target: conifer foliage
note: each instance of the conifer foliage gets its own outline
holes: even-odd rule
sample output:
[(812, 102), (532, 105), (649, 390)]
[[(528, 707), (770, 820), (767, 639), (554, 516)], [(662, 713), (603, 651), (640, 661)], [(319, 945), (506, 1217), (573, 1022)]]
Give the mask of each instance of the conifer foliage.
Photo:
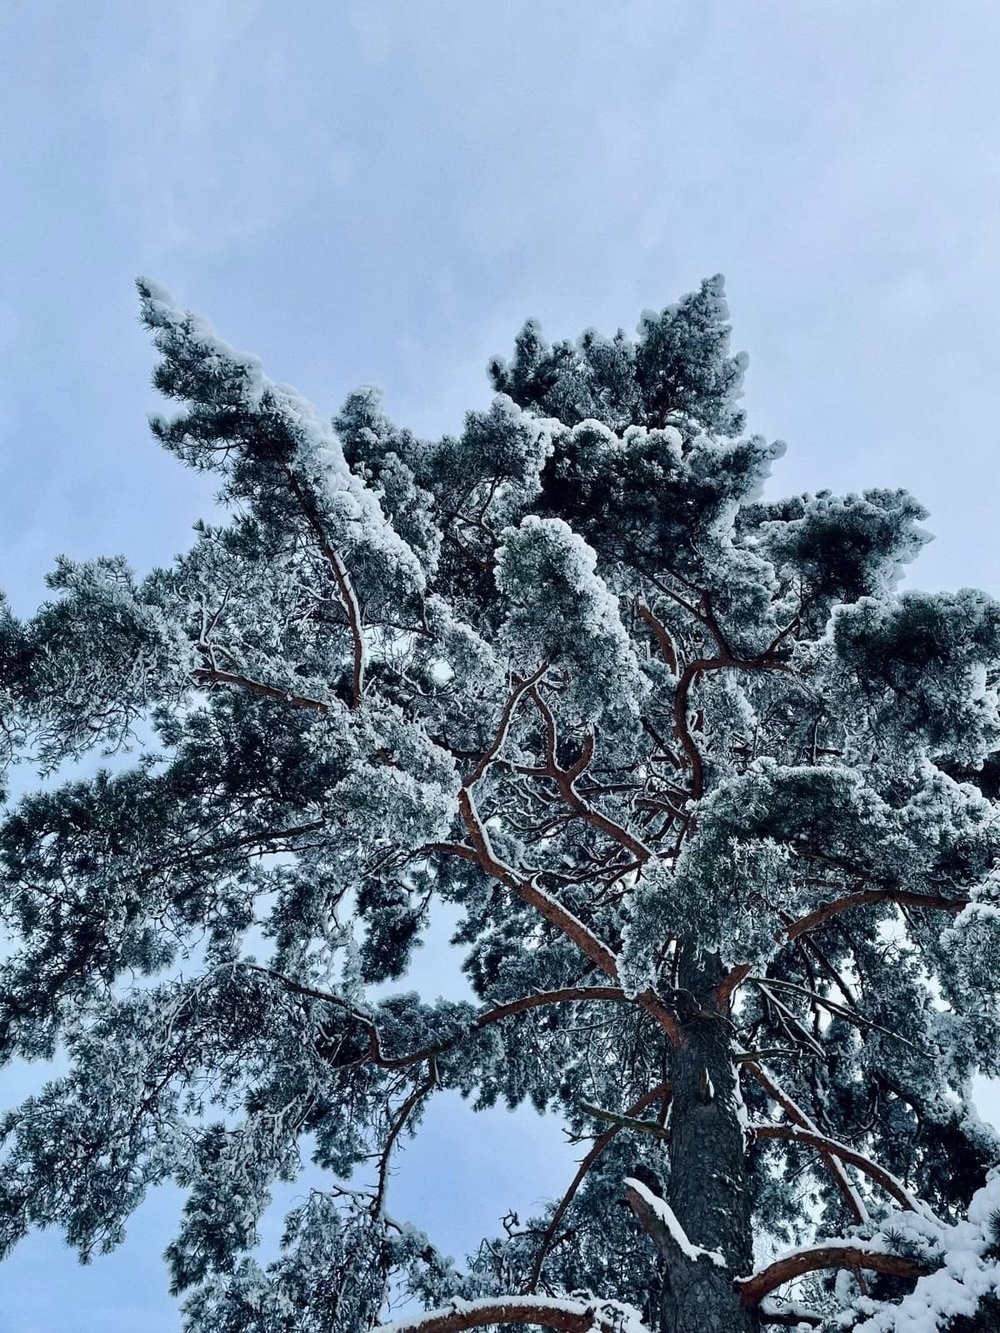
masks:
[[(180, 412), (153, 420), (154, 435), (185, 464), (218, 477), (225, 519), (199, 525), (190, 551), (139, 580), (119, 558), (57, 563), (50, 599), (31, 620), (0, 623), (5, 758), (35, 761), (54, 777), (8, 806), (0, 824), (0, 911), (9, 942), (0, 970), (0, 1042), (5, 1058), (60, 1056), (59, 1074), (0, 1123), (0, 1248), (7, 1252), (32, 1226), (57, 1225), (84, 1258), (113, 1247), (148, 1189), (171, 1179), (187, 1192), (181, 1226), (165, 1257), (191, 1333), (363, 1333), (391, 1318), (411, 1333), (530, 1327), (577, 1333), (746, 1333), (768, 1325), (878, 1333), (997, 1329), (1000, 1306), (1000, 1138), (971, 1113), (970, 1076), (1000, 1074), (1000, 606), (984, 594), (896, 592), (899, 570), (925, 542), (922, 508), (903, 490), (760, 498), (780, 445), (742, 434), (742, 358), (731, 356), (721, 278), (623, 334), (547, 345), (533, 322), (489, 369), (497, 396), (455, 436), (426, 442), (388, 421), (373, 390), (352, 393), (332, 425), (148, 282), (140, 283), (143, 317), (161, 354), (154, 381)], [(440, 1089), (458, 1090), (478, 1107), (525, 1102), (559, 1115), (580, 1146), (580, 1170), (545, 1211), (469, 1241), (467, 1258), (453, 1263), (394, 1209), (390, 1163)], [(406, 992), (407, 962), (441, 903), (462, 915), (453, 943), (477, 1001), (447, 1002)], [(292, 1180), (309, 1158), (325, 1180), (291, 1211), (277, 1257), (260, 1253), (257, 1230), (275, 1181)], [(59, 766), (132, 743), (138, 757), (84, 780)]]

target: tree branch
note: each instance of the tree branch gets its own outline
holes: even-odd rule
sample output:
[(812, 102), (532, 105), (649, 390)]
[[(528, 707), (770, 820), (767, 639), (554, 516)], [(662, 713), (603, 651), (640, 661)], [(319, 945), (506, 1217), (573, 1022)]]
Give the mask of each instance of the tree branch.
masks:
[(470, 789), (480, 780), (501, 750), (507, 735), (517, 705), (523, 697), (537, 685), (549, 668), (549, 662), (544, 662), (534, 673), (522, 680), (515, 677), (515, 687), (511, 692), (504, 706), (493, 740), (463, 784), (464, 789)]
[(787, 1125), (764, 1123), (750, 1125), (750, 1129), (755, 1138), (781, 1140), (806, 1144), (840, 1159), (853, 1165), (879, 1185), (907, 1211), (921, 1212), (925, 1211), (920, 1204), (894, 1175), (849, 1146), (815, 1131)]
[(372, 1217), (380, 1217), (383, 1210), (388, 1183), (389, 1166), (394, 1147), (411, 1114), (438, 1083), (436, 1060), (432, 1056), (428, 1061), (427, 1076), (423, 1083), (416, 1085), (403, 1104), (395, 1120), (392, 1124), (383, 1149), (379, 1164), (377, 1190), (371, 1206)]
[(579, 1001), (605, 1001), (626, 1004), (636, 1003), (618, 987), (584, 986), (570, 987), (527, 995), (485, 1011), (476, 1017), (467, 1028), (455, 1036), (401, 1056), (386, 1056), (381, 1047), (381, 1040), (374, 1018), (358, 1010), (336, 995), (294, 981), (275, 970), (244, 962), (243, 967), (274, 979), (291, 993), (335, 1005), (365, 1027), (369, 1034), (370, 1050), (364, 1060), (386, 1069), (396, 1070), (433, 1058), (446, 1052), (467, 1036), (506, 1019), (535, 1008)]
[(854, 1008), (835, 1002), (811, 989), (788, 982), (771, 978), (750, 977), (750, 980), (758, 984), (766, 984), (768, 989), (772, 988), (800, 995), (861, 1028), (879, 1032), (903, 1043), (916, 1053), (922, 1054), (915, 1044), (899, 1034), (867, 1018)]
[(239, 674), (208, 667), (194, 668), (189, 674), (196, 683), (225, 684), (237, 686), (262, 696), (277, 699), (294, 707), (307, 708), (323, 713), (329, 712), (332, 706), (327, 702), (309, 697), (295, 694), (279, 687), (265, 684)]
[[(752, 1060), (745, 1060), (742, 1065), (761, 1085), (799, 1128), (811, 1134), (822, 1136), (817, 1126), (807, 1114), (781, 1086), (763, 1066)], [(820, 1157), (839, 1189), (856, 1223), (861, 1225), (868, 1220), (867, 1212), (841, 1162), (827, 1148), (820, 1148)]]
[(762, 1270), (748, 1277), (735, 1279), (735, 1284), (739, 1290), (741, 1304), (748, 1309), (754, 1308), (765, 1297), (782, 1285), (807, 1273), (830, 1268), (850, 1270), (864, 1269), (887, 1275), (916, 1280), (932, 1271), (927, 1266), (905, 1257), (868, 1249), (856, 1243), (834, 1242), (782, 1256)]
[(652, 631), (660, 648), (661, 653), (668, 668), (672, 673), (676, 674), (678, 666), (677, 654), (668, 631), (659, 619), (643, 601), (637, 601), (636, 608), (639, 614)]
[(285, 471), (289, 486), (315, 535), (321, 551), (330, 569), (348, 620), (353, 646), (352, 695), (352, 709), (360, 708), (363, 698), (365, 662), (365, 646), (361, 610), (349, 572), (339, 553), (329, 541), (320, 515), (314, 502), (291, 469), (286, 467)]
[(697, 801), (702, 796), (704, 788), (704, 767), (701, 753), (691, 733), (688, 718), (688, 697), (692, 686), (700, 674), (729, 668), (756, 671), (791, 671), (786, 662), (766, 658), (748, 659), (737, 658), (725, 652), (716, 657), (696, 659), (688, 664), (681, 673), (674, 699), (674, 730), (687, 758), (691, 773), (691, 797)]
[[(623, 1310), (619, 1303), (606, 1303), (597, 1299), (571, 1300), (556, 1298), (541, 1298), (529, 1295), (510, 1295), (473, 1301), (456, 1300), (451, 1306), (429, 1311), (422, 1315), (378, 1327), (371, 1333), (459, 1333), (466, 1330), (500, 1324), (535, 1325), (562, 1333), (621, 1333)], [(636, 1312), (629, 1311), (633, 1316), (629, 1327), (641, 1329)]]
[(580, 759), (569, 769), (562, 769), (556, 757), (557, 737), (554, 716), (536, 687), (532, 686), (528, 692), (531, 700), (542, 716), (546, 732), (546, 764), (544, 772), (555, 784), (560, 794), (576, 814), (626, 848), (641, 862), (647, 862), (653, 855), (652, 850), (622, 826), (591, 804), (576, 790), (575, 781), (588, 765), (593, 754), (593, 736), (587, 736)]
[(953, 898), (916, 892), (897, 888), (884, 888), (865, 890), (850, 894), (826, 904), (787, 926), (787, 938), (791, 941), (813, 929), (836, 915), (856, 907), (876, 903), (889, 902), (908, 907), (959, 912), (969, 905), (970, 899), (967, 895)]
[[(616, 1123), (598, 1137), (580, 1163), (579, 1168), (566, 1192), (557, 1207), (543, 1236), (536, 1254), (529, 1280), (524, 1290), (526, 1294), (533, 1293), (536, 1289), (545, 1259), (552, 1245), (560, 1223), (581, 1184), (599, 1156), (625, 1125)], [(670, 1084), (661, 1083), (638, 1099), (625, 1111), (625, 1117), (636, 1116), (654, 1102), (671, 1096)]]

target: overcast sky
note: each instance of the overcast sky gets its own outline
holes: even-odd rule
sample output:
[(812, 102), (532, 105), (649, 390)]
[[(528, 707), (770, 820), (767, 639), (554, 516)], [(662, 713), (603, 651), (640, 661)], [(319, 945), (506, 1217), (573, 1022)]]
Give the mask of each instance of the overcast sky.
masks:
[[(910, 572), (910, 584), (934, 589), (976, 584), (1000, 595), (1000, 499), (995, 478), (1000, 431), (1000, 6), (989, 0), (562, 0), (395, 0), (366, 4), (321, 0), (3, 0), (0, 18), (0, 581), (22, 613), (37, 605), (53, 556), (125, 552), (142, 571), (184, 547), (211, 489), (157, 449), (145, 429), (152, 353), (137, 320), (132, 278), (146, 272), (330, 413), (362, 381), (383, 386), (390, 415), (426, 434), (452, 429), (489, 395), (483, 366), (532, 314), (552, 337), (634, 326), (642, 309), (667, 304), (717, 270), (726, 274), (736, 346), (751, 353), (746, 400), (752, 429), (789, 441), (773, 490), (907, 485), (929, 506), (936, 540)], [(159, 1261), (178, 1203), (162, 1194), (145, 1205), (123, 1250), (81, 1272), (55, 1236), (27, 1241), (1, 1273), (0, 1333), (163, 1333), (180, 1327)], [(553, 1126), (531, 1133), (501, 1111), (471, 1134), (464, 1109), (446, 1102), (400, 1165), (396, 1212), (414, 1211), (458, 1252), (464, 1226), (562, 1189), (573, 1165)], [(484, 1185), (506, 1155), (510, 1164), (505, 1191)], [(432, 975), (430, 992), (454, 983)]]

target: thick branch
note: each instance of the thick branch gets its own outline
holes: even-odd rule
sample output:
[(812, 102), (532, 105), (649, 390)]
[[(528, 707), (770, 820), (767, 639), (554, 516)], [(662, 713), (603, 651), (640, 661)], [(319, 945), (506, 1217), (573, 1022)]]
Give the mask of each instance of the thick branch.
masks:
[(693, 1245), (687, 1238), (679, 1221), (665, 1201), (658, 1198), (637, 1179), (626, 1179), (625, 1184), (625, 1197), (644, 1229), (653, 1241), (662, 1258), (670, 1265), (677, 1263), (680, 1258), (696, 1262), (703, 1259), (722, 1268), (726, 1267), (725, 1259), (719, 1251), (710, 1251), (701, 1246)]
[(715, 993), (716, 1005), (721, 1013), (728, 1012), (733, 994), (750, 973), (752, 969), (750, 964), (741, 964), (731, 969), (717, 988)]
[(765, 657), (754, 659), (740, 659), (724, 653), (712, 658), (697, 659), (689, 663), (681, 673), (674, 699), (674, 730), (687, 758), (691, 771), (691, 796), (697, 801), (704, 793), (704, 767), (701, 753), (691, 733), (688, 717), (688, 698), (692, 685), (702, 673), (730, 668), (754, 671), (790, 671), (787, 663)]
[(736, 1279), (742, 1305), (746, 1308), (753, 1308), (765, 1297), (785, 1283), (812, 1272), (830, 1268), (850, 1270), (863, 1269), (887, 1275), (915, 1280), (931, 1271), (928, 1267), (908, 1258), (867, 1249), (860, 1245), (840, 1242), (810, 1248), (781, 1257), (751, 1277)]
[(190, 672), (191, 679), (198, 683), (234, 685), (265, 697), (275, 698), (292, 706), (310, 709), (323, 713), (330, 712), (330, 704), (321, 700), (292, 693), (279, 687), (265, 684), (239, 674), (213, 668), (196, 668)]
[(971, 902), (968, 896), (951, 897), (915, 892), (898, 888), (886, 888), (859, 891), (823, 905), (787, 927), (787, 938), (792, 941), (833, 917), (852, 908), (874, 903), (889, 902), (914, 908), (942, 910), (960, 912)]
[[(474, 1301), (456, 1301), (453, 1306), (430, 1311), (414, 1318), (379, 1326), (372, 1333), (452, 1333), (499, 1324), (536, 1325), (561, 1333), (621, 1333), (623, 1308), (608, 1305), (596, 1299), (586, 1301), (536, 1297), (528, 1295), (511, 1295)], [(629, 1326), (641, 1328), (636, 1319)]]
[(669, 670), (676, 674), (678, 665), (676, 651), (672, 640), (668, 631), (659, 619), (646, 604), (640, 601), (637, 605), (637, 609), (640, 616), (650, 628), (657, 640), (662, 655)]
[(840, 1159), (853, 1165), (879, 1185), (907, 1211), (922, 1211), (919, 1203), (894, 1175), (851, 1147), (815, 1131), (787, 1125), (762, 1123), (752, 1125), (751, 1130), (755, 1138), (780, 1140), (806, 1144)]

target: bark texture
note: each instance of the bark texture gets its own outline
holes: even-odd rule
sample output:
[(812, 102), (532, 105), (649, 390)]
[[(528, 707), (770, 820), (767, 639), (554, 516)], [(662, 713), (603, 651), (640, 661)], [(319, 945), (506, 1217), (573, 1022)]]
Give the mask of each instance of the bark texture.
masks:
[(731, 1025), (716, 1006), (715, 994), (725, 972), (715, 960), (681, 969), (682, 989), (673, 997), (682, 1022), (683, 1042), (673, 1054), (671, 1076), (673, 1090), (667, 1201), (691, 1244), (723, 1255), (725, 1268), (704, 1256), (692, 1261), (669, 1236), (657, 1241), (667, 1265), (667, 1293), (661, 1321), (661, 1333), (756, 1333), (760, 1326), (756, 1312), (742, 1307), (733, 1278), (753, 1271), (751, 1214), (746, 1171), (746, 1149)]

